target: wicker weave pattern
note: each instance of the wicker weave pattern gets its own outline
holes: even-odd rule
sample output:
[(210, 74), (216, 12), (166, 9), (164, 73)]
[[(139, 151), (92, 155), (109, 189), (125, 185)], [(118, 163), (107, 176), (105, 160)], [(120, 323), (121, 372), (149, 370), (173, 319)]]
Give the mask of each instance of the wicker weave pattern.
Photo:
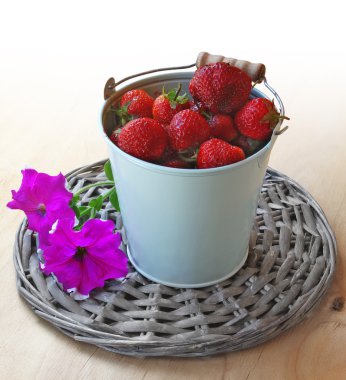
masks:
[[(301, 321), (322, 297), (330, 282), (335, 268), (336, 254), (335, 238), (320, 207), (306, 191), (293, 181), (272, 169), (268, 169), (260, 197), (255, 225), (250, 240), (248, 261), (235, 276), (219, 284), (201, 289), (177, 289), (154, 283), (132, 270), (123, 282), (109, 281), (104, 289), (94, 291), (89, 299), (77, 302), (64, 293), (52, 277), (45, 277), (39, 269), (35, 235), (26, 228), (26, 220), (21, 224), (16, 237), (14, 256), (19, 292), (33, 307), (35, 313), (78, 341), (87, 342), (117, 353), (139, 356), (201, 356), (246, 348), (262, 343)], [(72, 172), (68, 175), (69, 184), (76, 190), (85, 185), (104, 178), (102, 167), (104, 161)], [(113, 210), (111, 204), (105, 204), (98, 217), (114, 219), (126, 242), (120, 214)], [(93, 188), (84, 194), (82, 201), (87, 203), (106, 189)]]

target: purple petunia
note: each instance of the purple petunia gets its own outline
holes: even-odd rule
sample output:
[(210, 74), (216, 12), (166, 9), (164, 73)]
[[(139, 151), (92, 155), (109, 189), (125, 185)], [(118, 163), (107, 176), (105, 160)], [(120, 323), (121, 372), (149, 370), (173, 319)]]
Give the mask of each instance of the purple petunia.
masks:
[(70, 219), (59, 219), (56, 226), (56, 229), (49, 234), (49, 245), (44, 248), (43, 255), (44, 263), (43, 270), (47, 275), (53, 273), (66, 291), (75, 291), (82, 295), (88, 295), (90, 291), (97, 287), (103, 287), (105, 280), (125, 277), (128, 271), (127, 266), (127, 257), (119, 248), (121, 241), (121, 235), (113, 232), (115, 227), (113, 221), (109, 220), (105, 221), (96, 219), (91, 219), (86, 222), (80, 231), (73, 230), (73, 221)]
[(66, 179), (61, 173), (55, 177), (44, 173), (39, 173), (33, 169), (26, 169), (22, 171), (23, 178), (21, 185), (18, 191), (12, 190), (12, 200), (6, 205), (12, 209), (19, 209), (25, 212), (28, 220), (28, 228), (41, 234), (43, 239), (47, 235), (53, 223), (58, 219), (65, 218), (69, 218), (73, 220), (75, 215), (73, 211), (69, 206), (69, 202), (71, 201), (73, 194), (66, 189)]

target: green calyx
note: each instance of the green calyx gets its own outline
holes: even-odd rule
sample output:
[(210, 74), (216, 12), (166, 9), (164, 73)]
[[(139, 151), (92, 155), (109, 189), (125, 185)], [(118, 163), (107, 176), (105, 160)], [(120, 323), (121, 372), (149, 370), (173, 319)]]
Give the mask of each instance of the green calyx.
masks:
[(190, 149), (192, 148), (188, 149), (187, 150), (178, 152), (178, 155), (181, 160), (188, 163), (196, 163), (199, 148), (195, 149)]
[(133, 120), (133, 116), (128, 113), (128, 108), (130, 104), (130, 101), (123, 106), (119, 106), (118, 108), (111, 107), (110, 110), (111, 111), (115, 113), (118, 121), (121, 125), (122, 126), (123, 126), (128, 122), (132, 120)]
[(163, 86), (162, 94), (165, 98), (169, 100), (171, 108), (174, 109), (176, 108), (178, 104), (183, 104), (187, 103), (189, 99), (188, 98), (187, 94), (185, 93), (181, 95), (180, 94), (182, 87), (180, 83), (177, 88), (172, 89), (167, 93), (166, 94), (165, 89)]
[(279, 121), (282, 120), (290, 120), (290, 118), (286, 116), (281, 116), (277, 110), (276, 109), (274, 104), (274, 100), (272, 100), (270, 106), (269, 104), (267, 105), (268, 113), (262, 118), (260, 122), (261, 124), (264, 123), (269, 122), (269, 125), (271, 129), (274, 129)]

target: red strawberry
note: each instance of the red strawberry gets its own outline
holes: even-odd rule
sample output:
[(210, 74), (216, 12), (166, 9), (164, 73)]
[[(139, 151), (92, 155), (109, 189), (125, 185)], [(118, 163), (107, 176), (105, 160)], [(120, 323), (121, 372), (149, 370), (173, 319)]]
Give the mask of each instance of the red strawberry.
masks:
[(264, 98), (254, 98), (246, 103), (244, 107), (239, 110), (235, 116), (235, 122), (236, 126), (240, 132), (242, 134), (253, 139), (263, 141), (267, 140), (271, 135), (273, 130), (280, 119), (289, 119), (286, 117), (280, 116), (273, 102)]
[(234, 125), (232, 117), (229, 115), (221, 114), (217, 114), (212, 116), (211, 117), (208, 121), (211, 131), (212, 136), (215, 137), (219, 138), (223, 140), (230, 141), (234, 139), (238, 136), (238, 132)]
[(236, 146), (230, 144), (223, 140), (215, 138), (212, 138), (202, 144), (199, 150), (197, 157), (197, 168), (202, 169), (218, 167), (231, 164), (245, 159), (245, 155), (242, 149)]
[(118, 139), (119, 133), (119, 129), (116, 129), (116, 131), (115, 129), (109, 137), (112, 142), (116, 145), (118, 145)]
[(218, 113), (231, 113), (236, 111), (244, 105), (250, 94), (252, 85), (251, 78), (244, 72), (238, 68), (222, 62), (218, 62), (198, 68), (190, 82), (189, 88), (191, 95), (211, 112), (215, 114)]
[(120, 149), (133, 156), (146, 161), (155, 161), (160, 159), (166, 149), (168, 142), (167, 133), (158, 121), (148, 118), (139, 118), (129, 122), (122, 128), (118, 138), (118, 145)]
[(178, 112), (173, 118), (167, 130), (172, 148), (177, 151), (183, 151), (191, 148), (192, 149), (197, 147), (203, 142), (207, 140), (210, 136), (210, 129), (208, 124), (206, 120), (199, 114), (189, 109)]
[(184, 109), (189, 108), (189, 103), (188, 99), (187, 94), (179, 95), (181, 88), (181, 84), (179, 84), (178, 88), (172, 90), (165, 94), (165, 90), (163, 88), (163, 94), (158, 97), (154, 100), (152, 112), (153, 112), (153, 118), (157, 120), (163, 124), (169, 124), (175, 114)]
[(120, 101), (120, 106), (114, 111), (119, 118), (122, 125), (134, 118), (143, 117), (147, 117), (152, 118), (152, 109), (154, 100), (148, 93), (143, 90), (132, 90), (125, 93), (122, 97)]

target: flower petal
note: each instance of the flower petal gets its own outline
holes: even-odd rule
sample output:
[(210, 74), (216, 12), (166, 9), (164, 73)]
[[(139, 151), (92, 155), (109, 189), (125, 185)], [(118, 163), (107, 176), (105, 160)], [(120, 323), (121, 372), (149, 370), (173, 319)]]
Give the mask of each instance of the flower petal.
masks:
[(111, 220), (89, 219), (91, 220), (86, 221), (84, 225), (82, 230), (83, 238), (83, 246), (89, 247), (95, 244), (100, 244), (103, 238), (109, 237), (114, 235), (115, 223)]
[[(44, 269), (44, 273), (53, 273), (62, 284), (65, 290), (75, 288), (77, 292), (83, 295), (87, 295), (93, 289), (97, 287), (103, 287), (105, 280), (125, 277), (128, 271), (126, 255), (118, 248), (121, 242), (120, 234), (114, 234), (114, 221), (104, 221), (92, 219), (86, 222), (80, 231), (73, 231), (73, 221), (70, 219), (59, 219), (55, 231), (49, 235), (49, 245), (45, 245), (43, 241), (44, 251), (43, 255), (45, 260)], [(85, 248), (85, 253), (81, 255), (77, 253), (79, 248)]]
[(114, 262), (110, 263), (105, 261), (95, 260), (93, 256), (88, 254), (83, 262), (83, 275), (80, 280), (79, 286), (77, 288), (80, 293), (84, 295), (89, 294), (91, 290), (92, 290), (98, 287), (103, 287), (105, 281), (109, 279), (113, 279), (123, 277), (127, 274), (127, 269), (117, 267)]
[[(18, 191), (12, 191), (12, 196), (13, 200), (8, 203), (8, 207), (14, 209), (21, 209), (26, 213), (28, 220), (29, 228), (35, 231), (47, 233), (54, 222), (59, 218), (74, 218), (74, 211), (70, 208), (69, 203), (72, 198), (73, 194), (66, 189), (66, 179), (61, 173), (56, 176), (51, 176), (44, 173), (39, 173), (33, 169), (26, 169), (22, 171), (23, 177), (21, 185)], [(40, 209), (43, 204), (43, 213)]]
[(68, 246), (71, 250), (76, 251), (77, 247), (81, 245), (79, 244), (80, 236), (80, 231), (74, 231), (73, 229), (74, 223), (74, 219), (58, 219), (57, 223), (56, 223), (54, 231), (51, 231), (49, 240), (50, 244), (56, 247), (63, 247)]
[[(78, 288), (80, 280), (83, 275), (83, 271), (81, 263), (74, 259), (70, 259), (65, 262), (58, 265), (50, 266), (50, 273), (54, 273), (58, 280), (63, 286), (65, 290), (73, 288)], [(44, 272), (47, 273), (47, 267), (45, 266)]]
[(57, 199), (64, 199), (68, 201), (72, 199), (73, 194), (66, 189), (66, 180), (64, 176), (60, 173), (56, 176), (51, 176), (47, 174), (39, 172), (35, 180), (32, 184), (32, 191), (41, 202), (47, 206), (55, 203)]
[(38, 174), (36, 170), (32, 169), (26, 169), (21, 171), (23, 176), (21, 185), (18, 191), (11, 190), (13, 201), (8, 202), (7, 207), (14, 209), (20, 209), (24, 211), (31, 211), (36, 210), (38, 202), (35, 196), (31, 191), (31, 187), (35, 180)]

